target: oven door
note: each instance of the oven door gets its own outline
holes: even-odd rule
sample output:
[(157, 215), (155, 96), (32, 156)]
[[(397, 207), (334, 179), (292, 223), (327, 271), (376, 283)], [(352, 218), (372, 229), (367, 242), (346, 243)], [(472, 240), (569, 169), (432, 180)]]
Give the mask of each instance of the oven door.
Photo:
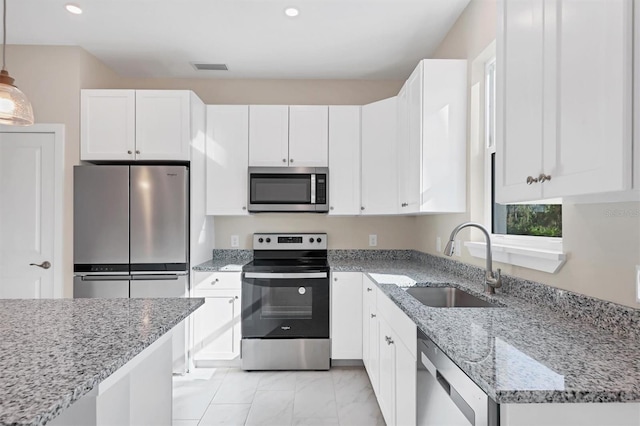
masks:
[(329, 283), (328, 272), (319, 272), (291, 273), (265, 273), (247, 272), (243, 273), (242, 286), (242, 315), (241, 328), (242, 338), (329, 338)]

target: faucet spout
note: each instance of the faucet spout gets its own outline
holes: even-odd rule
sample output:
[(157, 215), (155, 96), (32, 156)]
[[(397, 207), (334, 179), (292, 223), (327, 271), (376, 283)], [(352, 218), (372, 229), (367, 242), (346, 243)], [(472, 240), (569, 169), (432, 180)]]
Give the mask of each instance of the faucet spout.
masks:
[(467, 227), (474, 227), (482, 231), (485, 237), (486, 243), (486, 253), (485, 288), (485, 292), (491, 294), (495, 294), (495, 288), (500, 288), (502, 284), (501, 279), (501, 271), (499, 268), (495, 273), (492, 268), (492, 252), (490, 235), (485, 227), (475, 222), (465, 222), (455, 227), (452, 232), (449, 240), (443, 253), (448, 256), (452, 256), (455, 249), (455, 239), (459, 231)]

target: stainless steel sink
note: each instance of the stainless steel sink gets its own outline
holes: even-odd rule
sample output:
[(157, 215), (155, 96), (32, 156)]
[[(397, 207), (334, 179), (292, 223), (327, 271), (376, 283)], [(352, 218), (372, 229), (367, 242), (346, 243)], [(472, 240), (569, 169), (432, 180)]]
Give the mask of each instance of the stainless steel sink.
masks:
[(486, 301), (457, 288), (451, 287), (410, 287), (405, 291), (425, 305), (433, 307), (453, 308), (458, 307), (463, 307), (467, 308), (474, 307), (502, 307), (499, 305)]

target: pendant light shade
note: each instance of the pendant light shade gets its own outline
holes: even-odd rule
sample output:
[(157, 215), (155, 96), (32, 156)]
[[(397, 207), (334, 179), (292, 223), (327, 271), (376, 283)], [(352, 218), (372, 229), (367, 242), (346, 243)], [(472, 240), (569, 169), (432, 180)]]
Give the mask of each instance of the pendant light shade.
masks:
[(14, 79), (10, 77), (7, 71), (3, 69), (0, 73), (0, 124), (24, 126), (32, 125), (34, 121), (32, 106), (23, 92), (13, 85)]
[(28, 126), (34, 124), (33, 110), (31, 104), (23, 92), (18, 89), (14, 84), (14, 80), (9, 74), (5, 67), (6, 39), (6, 0), (3, 0), (3, 20), (2, 63), (2, 69), (0, 72), (0, 124), (23, 126)]

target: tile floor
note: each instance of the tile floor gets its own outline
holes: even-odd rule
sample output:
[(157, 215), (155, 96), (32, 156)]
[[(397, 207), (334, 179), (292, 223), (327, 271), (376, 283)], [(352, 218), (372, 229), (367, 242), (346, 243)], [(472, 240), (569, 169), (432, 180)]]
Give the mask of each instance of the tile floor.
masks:
[(199, 368), (184, 376), (175, 376), (173, 384), (173, 426), (244, 425), (300, 426), (305, 425), (373, 426), (385, 424), (369, 381), (364, 369), (355, 367), (335, 367), (326, 372), (307, 371), (299, 372), (246, 372), (239, 369)]

